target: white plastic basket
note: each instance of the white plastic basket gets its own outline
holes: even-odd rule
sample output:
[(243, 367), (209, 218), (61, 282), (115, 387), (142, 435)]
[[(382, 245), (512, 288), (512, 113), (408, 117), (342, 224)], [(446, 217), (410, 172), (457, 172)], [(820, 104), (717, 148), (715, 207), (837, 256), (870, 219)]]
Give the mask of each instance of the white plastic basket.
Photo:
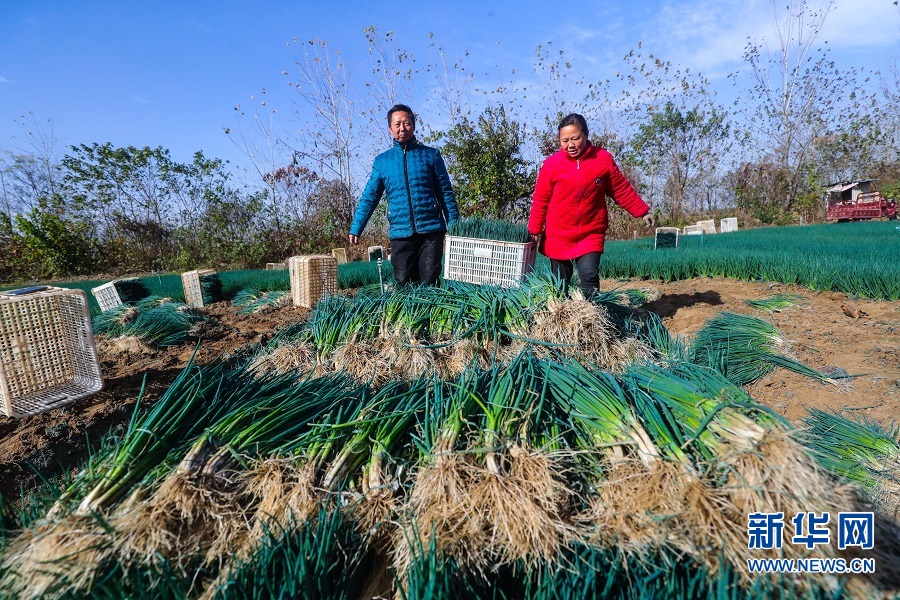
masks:
[(535, 242), (520, 243), (490, 240), (447, 235), (445, 239), (444, 256), (444, 279), (480, 284), (490, 284), (511, 287), (517, 287), (527, 274), (533, 270), (535, 261)]
[(698, 225), (688, 225), (683, 228), (682, 235), (702, 235), (704, 232), (702, 226)]
[(101, 312), (105, 312), (123, 304), (113, 281), (91, 289), (91, 293), (95, 298), (100, 306)]
[(738, 231), (738, 221), (736, 217), (732, 217), (730, 218), (724, 218), (720, 220), (720, 229), (721, 233), (732, 232)]
[(717, 233), (714, 220), (710, 219), (711, 220), (706, 220), (698, 221), (696, 225), (701, 227), (704, 234), (715, 234)]
[[(655, 229), (654, 249), (672, 247), (677, 248), (679, 239), (680, 229), (676, 227), (659, 227)], [(670, 244), (671, 236), (674, 235), (674, 245)]]
[(369, 246), (367, 249), (367, 256), (369, 261), (375, 261), (379, 258), (385, 260), (388, 258), (385, 254), (383, 246), (379, 245), (377, 246)]
[(292, 299), (295, 306), (314, 308), (320, 300), (326, 296), (334, 295), (338, 292), (337, 271), (337, 260), (331, 255), (306, 255), (292, 257), (288, 259)]
[(104, 387), (93, 336), (87, 296), (82, 290), (40, 286), (0, 293), (0, 406), (4, 415), (19, 418), (40, 413), (97, 393)]
[(181, 275), (185, 299), (185, 303), (192, 308), (202, 308), (205, 306), (200, 281), (200, 276), (217, 273), (212, 269), (201, 269), (186, 272)]

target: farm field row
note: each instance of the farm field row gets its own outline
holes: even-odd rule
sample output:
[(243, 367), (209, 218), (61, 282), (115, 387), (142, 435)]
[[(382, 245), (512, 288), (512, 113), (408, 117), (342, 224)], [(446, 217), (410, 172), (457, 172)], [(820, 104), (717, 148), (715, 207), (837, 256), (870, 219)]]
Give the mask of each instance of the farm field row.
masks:
[(662, 281), (674, 281), (701, 277), (728, 278), (746, 281), (770, 281), (801, 286), (818, 291), (836, 291), (861, 298), (895, 300), (900, 299), (900, 230), (893, 221), (757, 229), (723, 234), (696, 236), (681, 236), (679, 248), (653, 251), (653, 239), (609, 242), (601, 264), (601, 275), (610, 278), (642, 277)]
[[(900, 300), (900, 230), (894, 222), (855, 223), (757, 229), (723, 234), (699, 236), (681, 236), (678, 249), (654, 249), (652, 238), (607, 242), (605, 254), (601, 262), (601, 277), (622, 279), (639, 278), (667, 282), (706, 277), (795, 284), (814, 291), (834, 291), (861, 298), (881, 300)], [(244, 270), (220, 272), (225, 298), (230, 299), (240, 290), (250, 288), (261, 291), (289, 289), (287, 271)], [(357, 288), (379, 282), (375, 265), (365, 262), (355, 262), (338, 265), (339, 289)], [(184, 301), (181, 283), (177, 273), (141, 278), (152, 294)], [(84, 280), (58, 284), (85, 290), (90, 297), (90, 290), (108, 280)], [(548, 269), (548, 260), (539, 255), (535, 269), (540, 271)], [(389, 261), (384, 262), (384, 275), (388, 281), (393, 277)], [(100, 312), (96, 302), (89, 297), (92, 314)]]

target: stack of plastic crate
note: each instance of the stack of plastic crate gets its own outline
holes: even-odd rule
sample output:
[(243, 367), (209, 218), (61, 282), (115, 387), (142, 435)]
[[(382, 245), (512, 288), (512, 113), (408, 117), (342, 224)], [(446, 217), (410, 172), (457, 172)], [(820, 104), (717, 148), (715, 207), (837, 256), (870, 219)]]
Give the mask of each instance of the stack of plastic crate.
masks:
[(306, 255), (291, 257), (288, 261), (292, 299), (295, 306), (314, 308), (322, 298), (336, 294), (338, 290), (337, 273), (337, 260), (331, 255)]
[(738, 220), (734, 217), (729, 218), (724, 218), (720, 220), (720, 230), (722, 233), (729, 232), (733, 232), (738, 231)]
[(518, 286), (527, 274), (533, 270), (535, 259), (535, 242), (520, 243), (453, 236), (447, 235), (445, 239), (444, 256), (444, 279), (480, 284), (490, 284), (511, 287)]
[(677, 248), (679, 239), (680, 229), (677, 227), (660, 227), (655, 229), (655, 235), (654, 248)]
[(87, 295), (81, 290), (42, 286), (0, 293), (0, 406), (4, 415), (19, 418), (40, 413), (97, 393), (103, 388), (99, 361), (93, 337)]
[(185, 299), (185, 303), (192, 308), (203, 308), (205, 305), (201, 285), (200, 278), (205, 275), (215, 274), (217, 272), (212, 269), (201, 269), (186, 272), (181, 275)]

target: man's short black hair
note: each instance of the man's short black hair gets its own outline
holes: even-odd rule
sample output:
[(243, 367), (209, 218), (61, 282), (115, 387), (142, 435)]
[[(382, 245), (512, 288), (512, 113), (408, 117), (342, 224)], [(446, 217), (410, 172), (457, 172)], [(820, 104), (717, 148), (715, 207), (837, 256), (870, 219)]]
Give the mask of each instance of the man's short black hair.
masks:
[(564, 117), (560, 122), (558, 127), (558, 131), (567, 126), (573, 125), (577, 125), (586, 137), (589, 133), (587, 123), (585, 119), (581, 114), (573, 113)]
[(387, 114), (387, 119), (390, 126), (393, 113), (398, 112), (405, 112), (410, 115), (411, 121), (414, 127), (415, 123), (415, 116), (411, 108), (404, 104), (396, 104), (390, 108)]

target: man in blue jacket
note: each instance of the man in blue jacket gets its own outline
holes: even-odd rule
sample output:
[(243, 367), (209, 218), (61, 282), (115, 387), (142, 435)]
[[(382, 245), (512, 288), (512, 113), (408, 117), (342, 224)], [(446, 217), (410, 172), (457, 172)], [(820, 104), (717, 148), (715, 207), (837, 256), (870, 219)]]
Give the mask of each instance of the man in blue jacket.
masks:
[(411, 109), (407, 105), (397, 104), (388, 111), (389, 130), (394, 140), (392, 148), (375, 157), (371, 175), (359, 201), (349, 233), (350, 244), (357, 244), (364, 228), (383, 195), (387, 197), (387, 215), (391, 245), (391, 261), (397, 283), (401, 285), (411, 283), (436, 284), (439, 275), (446, 229), (458, 219), (459, 214), (448, 173), (439, 151), (419, 143), (414, 136), (415, 118)]

